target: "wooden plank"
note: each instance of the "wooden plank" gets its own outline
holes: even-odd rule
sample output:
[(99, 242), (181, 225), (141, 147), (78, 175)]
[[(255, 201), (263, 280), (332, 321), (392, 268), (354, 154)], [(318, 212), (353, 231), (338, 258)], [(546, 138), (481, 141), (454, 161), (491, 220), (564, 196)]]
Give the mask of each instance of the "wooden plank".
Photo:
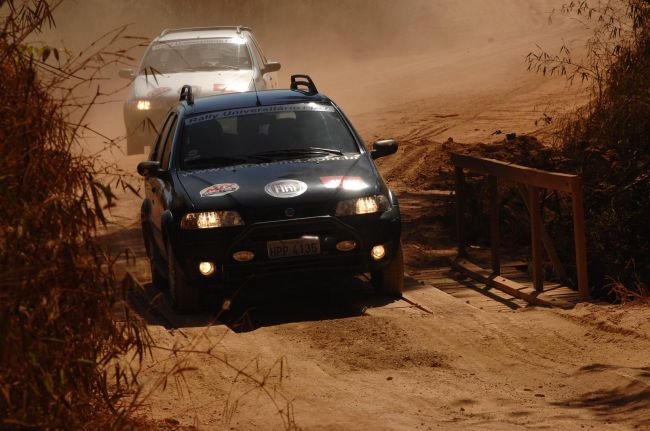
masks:
[(568, 192), (572, 192), (572, 180), (578, 176), (574, 175), (549, 172), (487, 158), (480, 158), (454, 153), (451, 154), (452, 162), (458, 170), (463, 168), (470, 169), (484, 174), (493, 175), (506, 180), (525, 184), (540, 188), (546, 188)]
[(452, 267), (472, 278), (480, 282), (498, 289), (512, 296), (536, 305), (557, 307), (569, 309), (574, 307), (574, 304), (554, 298), (527, 287), (521, 284), (505, 278), (501, 276), (494, 276), (488, 271), (464, 259), (457, 259), (452, 262)]
[(540, 192), (538, 188), (532, 186), (528, 186), (528, 198), (530, 206), (529, 209), (530, 218), (531, 236), (532, 262), (533, 283), (538, 293), (543, 291), (544, 276), (543, 271), (543, 262), (541, 236), (541, 225), (540, 200)]
[(500, 257), (500, 237), (499, 214), (499, 203), (498, 182), (497, 177), (490, 175), (488, 178), (488, 182), (490, 206), (490, 226), (491, 248), (491, 265), (493, 274), (498, 275), (501, 273)]
[(456, 182), (455, 180), (456, 204), (456, 224), (457, 234), (458, 256), (462, 257), (466, 256), (465, 231), (465, 176), (462, 168), (456, 166), (455, 173)]
[(587, 271), (587, 260), (586, 241), (584, 215), (584, 208), (581, 182), (579, 178), (575, 178), (572, 182), (572, 202), (574, 230), (574, 236), (576, 256), (576, 264), (578, 280), (578, 288), (582, 300), (585, 301), (589, 300), (588, 274)]
[[(546, 252), (550, 259), (556, 276), (565, 283), (567, 279), (566, 272), (553, 244), (552, 240), (543, 222), (540, 227), (541, 231), (543, 245)], [(528, 194), (525, 187), (521, 185), (518, 185), (518, 190), (529, 212), (530, 210), (530, 206), (528, 198)]]

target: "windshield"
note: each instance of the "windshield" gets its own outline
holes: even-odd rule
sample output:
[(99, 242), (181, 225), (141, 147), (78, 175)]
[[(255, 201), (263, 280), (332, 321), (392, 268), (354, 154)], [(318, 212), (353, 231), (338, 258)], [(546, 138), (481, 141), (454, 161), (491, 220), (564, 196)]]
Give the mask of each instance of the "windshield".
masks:
[(301, 103), (286, 105), (256, 107), (214, 112), (185, 119), (180, 151), (182, 168), (187, 169), (198, 169), (282, 160), (340, 156), (359, 153), (358, 147), (348, 127), (339, 114), (331, 105), (311, 103)]
[(165, 74), (193, 71), (228, 70), (251, 69), (252, 61), (244, 38), (219, 38), (165, 41), (154, 44), (149, 51), (143, 62), (140, 75), (156, 73)]

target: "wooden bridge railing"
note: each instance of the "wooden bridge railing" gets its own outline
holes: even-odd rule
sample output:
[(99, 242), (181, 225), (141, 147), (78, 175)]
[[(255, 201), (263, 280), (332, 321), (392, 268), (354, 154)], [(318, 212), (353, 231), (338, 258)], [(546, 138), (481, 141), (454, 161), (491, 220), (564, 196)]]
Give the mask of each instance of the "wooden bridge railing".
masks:
[[(476, 279), (505, 291), (510, 294), (532, 302), (540, 302), (537, 295), (522, 294), (522, 286), (500, 276), (500, 252), (499, 205), (498, 180), (516, 183), (529, 212), (531, 229), (532, 269), (533, 284), (538, 294), (543, 292), (544, 280), (542, 252), (545, 248), (557, 276), (561, 279), (566, 279), (565, 271), (542, 221), (540, 198), (540, 189), (547, 189), (570, 193), (572, 200), (575, 250), (578, 284), (578, 288), (581, 300), (586, 301), (589, 297), (583, 199), (580, 178), (576, 175), (549, 172), (490, 159), (457, 154), (452, 154), (452, 161), (455, 167), (456, 182), (458, 258), (454, 266)], [(465, 227), (465, 178), (464, 169), (487, 175), (490, 204), (491, 274), (480, 268), (462, 259), (466, 256)]]

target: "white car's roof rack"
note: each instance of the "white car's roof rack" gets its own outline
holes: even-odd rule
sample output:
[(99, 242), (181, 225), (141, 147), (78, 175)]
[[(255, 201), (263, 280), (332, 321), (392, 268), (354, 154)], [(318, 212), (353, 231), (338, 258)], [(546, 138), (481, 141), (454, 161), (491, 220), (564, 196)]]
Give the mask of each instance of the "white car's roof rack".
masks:
[(164, 29), (159, 37), (161, 37), (172, 33), (187, 32), (198, 31), (221, 30), (235, 30), (239, 35), (244, 31), (253, 31), (250, 27), (243, 26), (221, 26), (199, 27), (186, 28)]

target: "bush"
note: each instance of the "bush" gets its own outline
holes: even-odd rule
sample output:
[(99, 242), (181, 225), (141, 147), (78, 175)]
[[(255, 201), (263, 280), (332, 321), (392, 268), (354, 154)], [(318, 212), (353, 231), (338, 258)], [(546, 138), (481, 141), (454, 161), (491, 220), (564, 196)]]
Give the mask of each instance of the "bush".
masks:
[(573, 62), (568, 49), (563, 48), (560, 55), (552, 56), (542, 51), (529, 54), (530, 68), (548, 74), (559, 74), (573, 80), (577, 78), (591, 84), (591, 97), (588, 104), (559, 125), (556, 153), (556, 169), (579, 174), (584, 182), (590, 276), (590, 282), (603, 291), (614, 285), (618, 298), (626, 289), (635, 292), (647, 292), (650, 283), (650, 0), (626, 0), (621, 8), (611, 7), (612, 2), (600, 3), (593, 7), (586, 1), (573, 1), (563, 6), (562, 13), (574, 14), (596, 23), (593, 35), (587, 43), (588, 55), (584, 64)]
[[(146, 333), (124, 305), (124, 295), (115, 279), (108, 257), (97, 244), (97, 227), (104, 219), (105, 203), (113, 197), (110, 188), (99, 182), (99, 175), (106, 173), (95, 159), (80, 155), (78, 137), (83, 125), (70, 120), (78, 107), (85, 111), (87, 106), (76, 106), (66, 82), (73, 69), (72, 62), (62, 59), (64, 54), (50, 47), (27, 47), (24, 42), (31, 34), (52, 21), (50, 4), (46, 0), (18, 1), (0, 1), (4, 14), (3, 31), (0, 35), (0, 161), (0, 335), (0, 429), (104, 429), (123, 420), (126, 410), (120, 407), (120, 400), (133, 383), (132, 374), (115, 366), (114, 359), (128, 353), (142, 356)], [(116, 312), (122, 313), (121, 323), (114, 322)]]

